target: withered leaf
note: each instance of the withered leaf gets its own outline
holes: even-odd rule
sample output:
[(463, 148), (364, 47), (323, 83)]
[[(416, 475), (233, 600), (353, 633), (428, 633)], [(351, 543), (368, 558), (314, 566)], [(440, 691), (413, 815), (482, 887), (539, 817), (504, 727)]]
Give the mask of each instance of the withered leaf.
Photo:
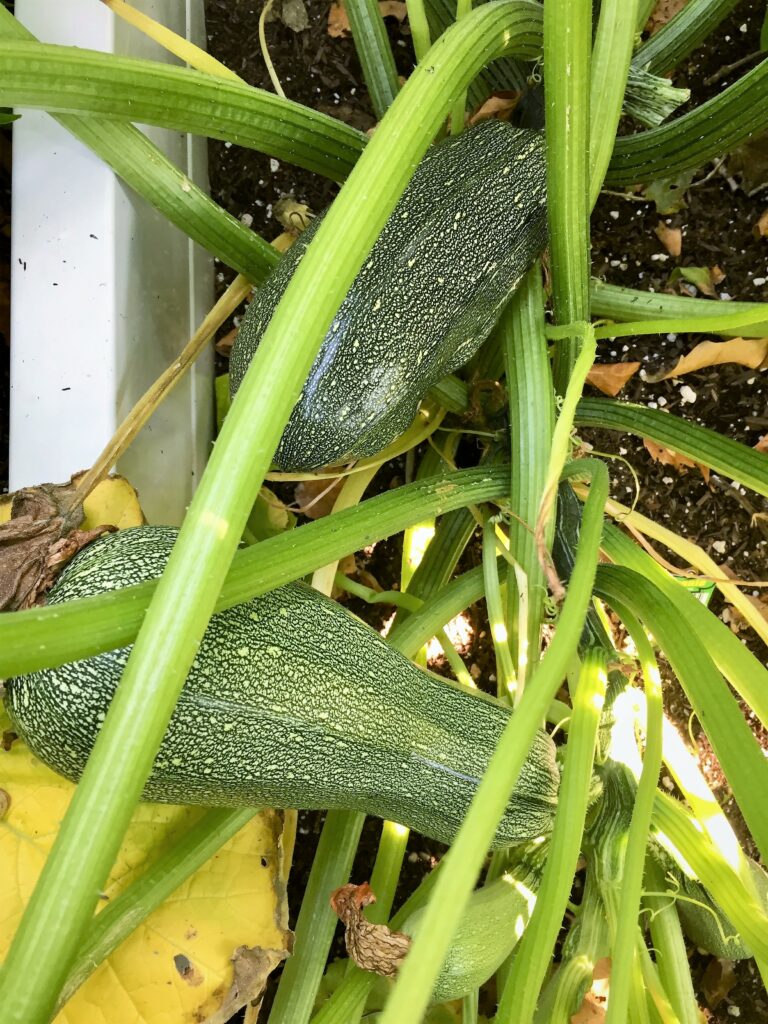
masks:
[(664, 465), (668, 465), (675, 469), (678, 473), (685, 474), (688, 468), (698, 468), (707, 483), (710, 477), (710, 468), (700, 463), (694, 462), (683, 455), (673, 451), (649, 439), (643, 438), (643, 445), (654, 460)]
[(472, 113), (468, 120), (469, 125), (473, 125), (487, 119), (494, 118), (501, 120), (508, 120), (517, 106), (522, 94), (518, 91), (499, 91), (489, 97)]
[(652, 35), (666, 24), (680, 12), (687, 2), (687, 0), (658, 0), (652, 11), (646, 24), (645, 29)]
[(768, 237), (768, 208), (760, 217), (753, 228), (753, 234), (756, 239)]
[(623, 362), (614, 364), (594, 364), (587, 375), (587, 382), (609, 396), (614, 397), (618, 395), (627, 382), (631, 379), (641, 366), (641, 362)]
[(676, 377), (708, 367), (729, 363), (734, 363), (755, 369), (763, 367), (768, 359), (768, 338), (746, 338), (739, 337), (720, 342), (705, 341), (698, 344), (687, 354), (681, 357), (677, 364), (669, 371), (661, 375), (648, 377), (649, 383)]
[[(342, 38), (351, 34), (351, 29), (347, 13), (342, 0), (332, 3), (329, 10), (327, 28), (328, 35), (334, 38)], [(379, 0), (379, 6), (382, 17), (395, 16), (401, 24), (407, 16), (407, 4), (401, 0)]]
[(668, 283), (670, 287), (677, 285), (680, 292), (684, 294), (694, 294), (698, 292), (713, 298), (718, 297), (714, 286), (724, 281), (725, 275), (719, 267), (689, 267), (676, 267), (669, 276)]
[(768, 453), (768, 434), (760, 436), (758, 442), (752, 447), (757, 451), (763, 453)]
[(364, 908), (375, 902), (375, 896), (367, 882), (360, 885), (348, 884), (337, 889), (332, 893), (330, 901), (332, 908), (345, 926), (345, 944), (351, 959), (362, 969), (387, 977), (395, 976), (410, 947), (411, 938), (403, 933), (393, 932), (384, 924), (372, 924), (363, 915)]
[(222, 337), (216, 341), (215, 346), (216, 352), (224, 357), (229, 358), (233, 346), (237, 335), (238, 328), (233, 328)]
[(314, 215), (306, 204), (298, 202), (293, 196), (286, 196), (275, 203), (273, 209), (274, 216), (285, 229), (297, 235), (307, 227)]
[(225, 1024), (245, 1006), (254, 1013), (253, 1020), (257, 1019), (263, 993), (269, 976), (276, 966), (290, 955), (285, 949), (240, 946), (236, 948), (231, 959), (233, 964), (233, 981), (223, 999), (222, 1004), (218, 1011), (207, 1018), (203, 1024)]
[(611, 962), (610, 958), (602, 958), (596, 962), (593, 971), (593, 981), (577, 1013), (570, 1018), (571, 1024), (601, 1024), (605, 1020), (610, 987), (610, 978)]
[(714, 1009), (725, 999), (735, 985), (737, 980), (732, 961), (713, 957), (710, 961), (702, 977), (701, 985), (708, 1007)]
[(668, 225), (660, 220), (654, 230), (657, 236), (669, 254), (674, 257), (680, 257), (682, 249), (682, 230)]
[(295, 488), (294, 495), (300, 512), (309, 518), (315, 520), (325, 517), (331, 513), (335, 501), (344, 482), (344, 478), (326, 479), (300, 481)]

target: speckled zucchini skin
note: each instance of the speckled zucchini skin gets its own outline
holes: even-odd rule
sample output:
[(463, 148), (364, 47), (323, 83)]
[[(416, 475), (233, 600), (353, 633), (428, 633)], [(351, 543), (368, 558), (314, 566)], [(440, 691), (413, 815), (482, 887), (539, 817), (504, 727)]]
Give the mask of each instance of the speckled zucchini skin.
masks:
[[(546, 241), (545, 151), (542, 134), (489, 120), (433, 147), (422, 161), (362, 267), (327, 334), (277, 449), (275, 460), (282, 469), (303, 470), (376, 454), (408, 427), (429, 388), (472, 358), (494, 326), (501, 309)], [(230, 387), (234, 396), (275, 308), (317, 228), (317, 219), (291, 248), (253, 300), (241, 324), (230, 358)]]
[[(297, 582), (213, 616), (203, 639), (143, 795), (148, 800), (222, 806), (257, 805), (309, 808), (351, 808), (398, 821), (444, 842), (452, 841), (509, 714), (504, 709), (421, 671), (342, 607)], [(5, 701), (16, 730), (44, 762), (72, 780), (80, 775), (131, 649), (126, 648), (8, 681)], [(79, 554), (60, 576), (47, 602), (54, 604), (159, 577), (177, 533), (168, 527), (139, 527), (101, 538)], [(553, 742), (540, 732), (496, 836), (496, 846), (516, 843), (551, 832), (559, 782)]]

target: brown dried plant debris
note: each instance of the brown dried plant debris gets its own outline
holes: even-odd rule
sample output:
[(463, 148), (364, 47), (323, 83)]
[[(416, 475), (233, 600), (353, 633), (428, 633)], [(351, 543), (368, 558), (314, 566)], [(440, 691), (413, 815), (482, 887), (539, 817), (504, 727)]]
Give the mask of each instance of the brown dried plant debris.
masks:
[(217, 1012), (207, 1018), (204, 1024), (227, 1024), (241, 1009), (246, 1008), (245, 1021), (257, 1021), (265, 987), (272, 971), (289, 956), (288, 950), (257, 947), (240, 946), (236, 948), (231, 959), (233, 964), (233, 981), (223, 999), (222, 1004)]
[(85, 531), (79, 529), (85, 517), (82, 504), (72, 504), (76, 486), (74, 477), (66, 484), (44, 484), (16, 492), (11, 499), (11, 518), (0, 525), (0, 610), (16, 610), (35, 606), (50, 588), (60, 568), (82, 548), (101, 535), (115, 529), (108, 525)]
[(386, 925), (370, 923), (363, 915), (363, 910), (377, 900), (367, 882), (360, 885), (349, 884), (336, 889), (331, 896), (331, 907), (345, 926), (345, 942), (347, 951), (352, 960), (363, 970), (374, 972), (385, 977), (395, 976), (410, 947), (411, 938), (403, 933), (391, 931)]
[(609, 364), (594, 363), (587, 376), (587, 382), (605, 394), (615, 398), (619, 394), (625, 385), (641, 367), (640, 361)]

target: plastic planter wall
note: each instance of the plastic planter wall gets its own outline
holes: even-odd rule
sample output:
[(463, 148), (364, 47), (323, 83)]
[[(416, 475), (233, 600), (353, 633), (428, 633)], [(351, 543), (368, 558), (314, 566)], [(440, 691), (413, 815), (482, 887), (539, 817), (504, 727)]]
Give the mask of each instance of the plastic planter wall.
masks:
[[(212, 266), (209, 257), (125, 186), (95, 156), (44, 113), (25, 110), (14, 126), (12, 219), (12, 300), (10, 489), (47, 481), (61, 481), (92, 463), (134, 402), (178, 353), (211, 304)], [(150, 522), (179, 523), (205, 463), (213, 425), (212, 358), (205, 355), (154, 415), (117, 467), (138, 489), (145, 513)], [(166, 52), (92, 0), (16, 0), (16, 15), (40, 40), (159, 60), (173, 60)], [(135, 5), (180, 33), (204, 46), (203, 0), (144, 0)], [(199, 185), (207, 188), (206, 141), (149, 127), (146, 134)]]

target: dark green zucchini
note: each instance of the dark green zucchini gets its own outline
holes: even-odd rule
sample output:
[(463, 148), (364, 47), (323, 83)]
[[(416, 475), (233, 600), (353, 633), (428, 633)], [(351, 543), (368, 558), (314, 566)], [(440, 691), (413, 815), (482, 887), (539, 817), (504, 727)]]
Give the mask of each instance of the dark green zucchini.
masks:
[[(444, 842), (452, 841), (510, 713), (502, 707), (420, 670), (339, 605), (297, 582), (213, 616), (204, 636), (145, 789), (145, 799), (219, 806), (258, 805), (309, 808), (350, 808), (393, 819)], [(70, 779), (79, 778), (131, 649), (127, 648), (9, 680), (5, 700), (16, 730), (43, 761)], [(168, 527), (140, 527), (105, 536), (83, 550), (61, 574), (47, 601), (55, 604), (159, 577), (177, 533)], [(527, 760), (496, 836), (496, 846), (517, 843), (551, 832), (559, 783), (554, 744), (542, 731)]]
[[(433, 147), (422, 161), (345, 298), (329, 330), (279, 445), (274, 461), (284, 469), (303, 470), (376, 454), (407, 428), (429, 388), (472, 358), (492, 329), (504, 305), (535, 257), (543, 250), (546, 238), (545, 152), (542, 134), (489, 120)], [(234, 396), (275, 308), (317, 228), (317, 219), (292, 247), (257, 294), (242, 321), (230, 358), (230, 387)]]

